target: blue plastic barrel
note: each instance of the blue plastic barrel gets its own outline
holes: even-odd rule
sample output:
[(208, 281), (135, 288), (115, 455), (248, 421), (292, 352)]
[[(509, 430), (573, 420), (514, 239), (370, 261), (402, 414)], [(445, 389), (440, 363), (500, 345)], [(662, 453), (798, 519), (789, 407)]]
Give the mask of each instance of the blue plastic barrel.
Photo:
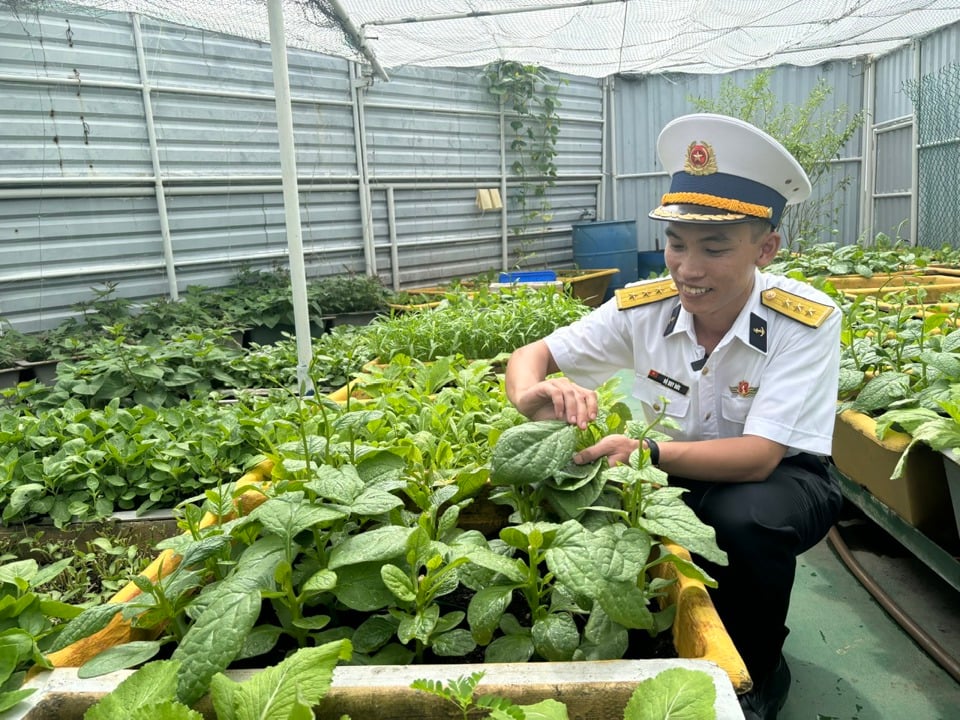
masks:
[(663, 250), (654, 250), (650, 251), (640, 251), (637, 253), (638, 275), (638, 279), (646, 279), (652, 276), (660, 276), (666, 268)]
[(574, 223), (572, 227), (573, 255), (577, 267), (583, 270), (616, 268), (618, 272), (612, 275), (605, 300), (613, 296), (613, 291), (638, 280), (636, 225), (635, 219), (624, 221), (605, 221)]

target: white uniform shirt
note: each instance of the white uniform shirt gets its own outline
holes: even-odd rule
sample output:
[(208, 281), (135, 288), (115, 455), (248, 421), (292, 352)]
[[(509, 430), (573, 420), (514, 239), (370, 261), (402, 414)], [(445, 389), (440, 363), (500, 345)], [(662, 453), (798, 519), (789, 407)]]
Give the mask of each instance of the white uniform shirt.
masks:
[[(678, 422), (680, 431), (664, 430), (678, 440), (696, 440), (756, 435), (788, 446), (787, 456), (801, 451), (821, 455), (830, 455), (838, 387), (841, 313), (827, 296), (807, 284), (781, 276), (756, 271), (754, 290), (735, 323), (704, 362), (704, 348), (698, 344), (691, 315), (681, 308), (678, 296), (619, 311), (614, 298), (588, 315), (544, 338), (559, 368), (574, 382), (594, 389), (622, 369), (634, 368), (633, 393), (651, 422), (659, 413), (666, 398), (666, 414)], [(774, 286), (817, 303), (835, 308), (818, 328), (811, 327), (762, 305), (760, 293)]]

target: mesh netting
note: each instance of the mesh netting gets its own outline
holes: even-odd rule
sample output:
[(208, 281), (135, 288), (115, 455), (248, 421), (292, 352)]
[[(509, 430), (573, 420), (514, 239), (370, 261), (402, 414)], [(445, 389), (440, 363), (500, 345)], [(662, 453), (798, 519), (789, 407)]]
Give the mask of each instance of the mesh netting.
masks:
[[(205, 30), (269, 43), (269, 26), (266, 0), (224, 0), (217, 2), (206, 0), (75, 0), (68, 2), (61, 0), (0, 0), (0, 5), (9, 6), (17, 13), (74, 9), (81, 8), (92, 15), (98, 12), (134, 12), (144, 16)], [(284, 25), (287, 45), (299, 48), (359, 61), (363, 60), (360, 51), (329, 2), (325, 0), (283, 0)]]
[(919, 137), (918, 241), (921, 245), (937, 248), (945, 244), (960, 245), (957, 220), (960, 216), (960, 105), (960, 64), (953, 63), (945, 66), (936, 73), (924, 76), (917, 81), (904, 82), (904, 88), (914, 104)]
[[(283, 0), (287, 45), (360, 60), (359, 46), (374, 67), (424, 66), (477, 67), (506, 58), (580, 76), (605, 77), (619, 73), (647, 74), (664, 72), (715, 73), (788, 64), (806, 66), (836, 60), (881, 55), (938, 29), (960, 21), (960, 3), (956, 0), (739, 0), (672, 0), (668, 3), (651, 0), (319, 0)], [(180, 24), (263, 41), (268, 40), (267, 0), (75, 0), (68, 4), (104, 11), (130, 11)], [(0, 6), (45, 8), (67, 5), (60, 0), (0, 0)]]

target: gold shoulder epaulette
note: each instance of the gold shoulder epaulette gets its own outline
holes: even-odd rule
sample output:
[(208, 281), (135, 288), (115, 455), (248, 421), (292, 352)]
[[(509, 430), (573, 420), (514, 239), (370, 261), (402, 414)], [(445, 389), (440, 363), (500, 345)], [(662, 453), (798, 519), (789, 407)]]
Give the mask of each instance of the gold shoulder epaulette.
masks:
[(618, 309), (623, 310), (667, 299), (677, 295), (678, 291), (673, 280), (669, 278), (661, 280), (640, 284), (615, 290), (615, 295)]
[(761, 301), (763, 305), (777, 312), (800, 322), (805, 325), (816, 328), (820, 326), (831, 313), (834, 308), (830, 306), (815, 302), (801, 296), (793, 294), (779, 288), (772, 288), (761, 292)]

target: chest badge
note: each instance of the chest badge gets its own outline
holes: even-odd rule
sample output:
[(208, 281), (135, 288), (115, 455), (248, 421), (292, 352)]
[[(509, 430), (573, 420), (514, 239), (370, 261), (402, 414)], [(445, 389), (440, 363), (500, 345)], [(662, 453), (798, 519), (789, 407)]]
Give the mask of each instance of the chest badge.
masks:
[(751, 387), (750, 383), (746, 380), (740, 380), (736, 386), (730, 386), (729, 389), (732, 394), (743, 398), (752, 397), (756, 395), (759, 389), (758, 387)]

